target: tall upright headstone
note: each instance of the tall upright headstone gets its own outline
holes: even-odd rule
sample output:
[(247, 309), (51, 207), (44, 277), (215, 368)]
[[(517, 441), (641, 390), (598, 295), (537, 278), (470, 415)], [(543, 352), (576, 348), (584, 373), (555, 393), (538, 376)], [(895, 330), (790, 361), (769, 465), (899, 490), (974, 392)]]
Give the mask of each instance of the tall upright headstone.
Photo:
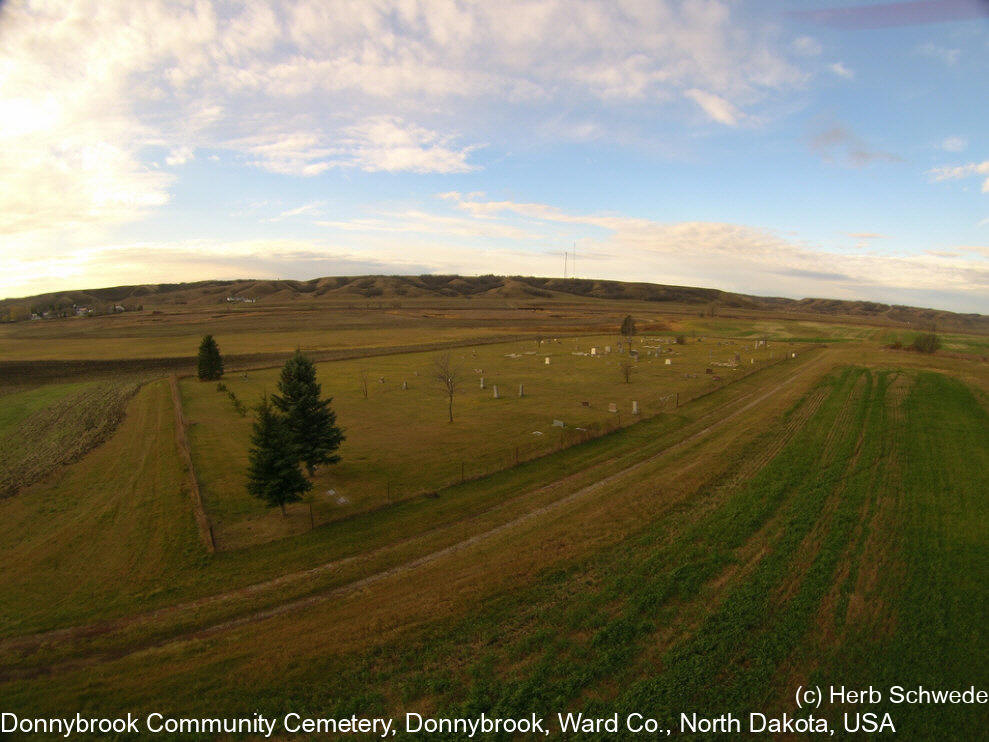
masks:
[(519, 388), (518, 394), (519, 398), (525, 397), (524, 396), (524, 385), (520, 383)]
[(550, 365), (550, 357), (545, 357), (544, 362), (545, 365)]
[(495, 399), (499, 399), (500, 397), (499, 396), (498, 387), (495, 383), (495, 385), (493, 385), (493, 398)]
[(639, 413), (639, 406), (637, 401), (632, 401), (632, 414), (634, 415), (638, 415)]
[(480, 389), (483, 390), (485, 389), (485, 381), (484, 376), (480, 377)]

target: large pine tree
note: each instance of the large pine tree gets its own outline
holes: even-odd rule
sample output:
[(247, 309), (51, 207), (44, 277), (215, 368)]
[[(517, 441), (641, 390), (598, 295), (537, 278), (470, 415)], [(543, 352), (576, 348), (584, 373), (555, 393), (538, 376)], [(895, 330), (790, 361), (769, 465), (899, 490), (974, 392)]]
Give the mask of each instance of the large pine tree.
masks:
[(300, 471), (294, 443), (285, 418), (275, 410), (265, 395), (258, 407), (253, 429), (252, 446), (249, 452), (248, 490), (251, 495), (264, 501), (270, 506), (279, 505), (284, 516), (286, 503), (299, 501), (302, 495), (313, 486)]
[(198, 355), (198, 378), (201, 380), (217, 380), (221, 378), (223, 374), (223, 362), (218, 345), (212, 335), (207, 335), (203, 337), (200, 345)]
[(310, 359), (298, 350), (283, 367), (278, 385), (280, 395), (273, 395), (274, 405), (284, 413), (288, 429), (293, 440), (298, 460), (304, 463), (310, 476), (314, 474), (316, 466), (320, 464), (336, 463), (340, 457), (334, 453), (345, 439), (342, 431), (336, 424), (336, 416), (330, 405), (332, 398), (321, 399), (321, 386), (316, 381), (315, 367)]

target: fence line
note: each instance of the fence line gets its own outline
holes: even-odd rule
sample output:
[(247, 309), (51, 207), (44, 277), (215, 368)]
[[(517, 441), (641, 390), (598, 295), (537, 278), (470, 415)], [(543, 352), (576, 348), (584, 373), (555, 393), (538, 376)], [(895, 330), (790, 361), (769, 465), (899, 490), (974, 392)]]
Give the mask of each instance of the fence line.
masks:
[(200, 536), (209, 553), (214, 553), (216, 549), (214, 533), (212, 526), (205, 512), (198, 480), (196, 475), (189, 445), (186, 434), (186, 423), (182, 409), (180, 390), (178, 386), (178, 377), (173, 373), (169, 379), (175, 418), (175, 434), (176, 444), (186, 468), (188, 484), (195, 518)]

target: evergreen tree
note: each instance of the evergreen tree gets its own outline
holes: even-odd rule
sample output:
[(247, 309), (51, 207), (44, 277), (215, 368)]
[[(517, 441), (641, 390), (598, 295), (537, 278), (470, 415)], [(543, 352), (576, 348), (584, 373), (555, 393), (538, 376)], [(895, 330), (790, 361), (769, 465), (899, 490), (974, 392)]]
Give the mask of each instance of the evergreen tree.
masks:
[(622, 323), (620, 332), (629, 342), (632, 336), (636, 334), (636, 329), (634, 321), (631, 315), (626, 315)]
[(252, 447), (249, 452), (248, 493), (272, 506), (278, 505), (285, 516), (285, 503), (299, 501), (302, 494), (313, 486), (300, 471), (293, 441), (285, 418), (276, 411), (265, 396), (258, 407), (252, 435)]
[(336, 424), (336, 416), (330, 405), (332, 398), (320, 399), (321, 387), (316, 381), (316, 370), (311, 360), (298, 350), (283, 368), (278, 385), (280, 396), (273, 396), (274, 405), (285, 414), (287, 425), (295, 447), (297, 459), (304, 463), (310, 476), (314, 474), (316, 465), (338, 462), (340, 457), (334, 453), (345, 439), (342, 431)]
[(201, 380), (217, 380), (221, 378), (223, 374), (223, 362), (218, 345), (211, 334), (203, 337), (199, 348), (198, 357), (198, 378)]

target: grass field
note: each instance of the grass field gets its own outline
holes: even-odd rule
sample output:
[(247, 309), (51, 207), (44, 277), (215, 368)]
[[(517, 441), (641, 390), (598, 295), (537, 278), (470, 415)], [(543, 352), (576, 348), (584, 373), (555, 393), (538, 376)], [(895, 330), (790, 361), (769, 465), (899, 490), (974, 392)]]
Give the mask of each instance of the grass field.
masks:
[[(673, 725), (680, 711), (793, 713), (792, 691), (798, 684), (985, 686), (989, 461), (989, 374), (975, 353), (924, 355), (883, 350), (883, 328), (781, 327), (779, 337), (844, 339), (840, 342), (753, 345), (772, 328), (697, 321), (691, 341), (653, 358), (648, 331), (635, 341), (642, 354), (627, 385), (614, 355), (573, 355), (617, 343), (615, 335), (590, 335), (537, 345), (535, 340), (454, 349), (467, 377), (448, 425), (445, 400), (426, 378), (434, 351), (320, 363), (319, 378), (348, 434), (341, 465), (318, 473), (314, 530), (304, 505), (284, 519), (246, 496), (241, 475), (251, 423), (213, 383), (179, 382), (193, 458), (220, 550), (208, 555), (197, 535), (167, 379), (147, 380), (125, 401), (126, 413), (102, 439), (0, 503), (0, 699), (20, 715), (141, 712), (239, 717), (249, 713), (491, 715), (641, 712)], [(0, 440), (19, 440), (29, 428), (75, 440), (105, 381), (18, 388), (0, 397)], [(946, 730), (977, 730), (986, 718), (980, 707), (888, 707), (901, 739), (942, 739)], [(276, 386), (277, 367), (227, 375), (224, 383), (246, 406)], [(8, 447), (10, 461), (25, 461), (29, 447)], [(361, 392), (360, 368), (369, 372), (368, 399)], [(630, 401), (637, 400), (643, 413), (633, 422)], [(564, 448), (554, 418), (566, 421)], [(740, 369), (721, 366), (739, 352)]]
[[(904, 677), (932, 686), (986, 683), (984, 657), (956, 637), (979, 643), (987, 596), (979, 565), (986, 535), (986, 413), (965, 387), (941, 375), (844, 369), (806, 390), (784, 413), (781, 426), (725, 447), (715, 438), (698, 447), (719, 449), (723, 463), (679, 491), (666, 485), (665, 472), (701, 455), (689, 445), (673, 459), (636, 471), (634, 487), (618, 481), (537, 524), (520, 526), (462, 552), (377, 582), (364, 590), (188, 645), (184, 642), (102, 663), (97, 686), (85, 670), (66, 670), (53, 685), (50, 678), (9, 682), (4, 692), (21, 707), (39, 709), (102, 687), (115, 689), (99, 708), (125, 708), (167, 696), (172, 712), (236, 711), (248, 696), (251, 707), (274, 714), (291, 697), (297, 710), (341, 714), (417, 710), (440, 714), (516, 714), (548, 708), (637, 709), (665, 719), (684, 707), (786, 708), (792, 683), (828, 677), (835, 672), (865, 682)], [(916, 739), (978, 721), (977, 710), (954, 707), (935, 710), (894, 709), (899, 731)], [(204, 694), (203, 677), (225, 678)]]
[[(450, 355), (460, 370), (461, 386), (454, 403), (454, 424), (447, 423), (447, 399), (433, 378), (435, 353), (410, 354), (319, 364), (319, 378), (346, 432), (341, 463), (318, 474), (310, 501), (290, 506), (288, 519), (247, 495), (245, 476), (253, 413), (242, 416), (237, 412), (229, 392), (251, 411), (264, 392), (276, 393), (279, 369), (229, 375), (224, 383), (227, 392), (189, 377), (181, 385), (195, 467), (220, 548), (235, 548), (310, 529), (310, 502), (316, 522), (322, 523), (493, 472), (636, 420), (631, 403), (637, 401), (641, 417), (676, 412), (676, 398), (683, 402), (794, 353), (789, 345), (771, 343), (768, 347), (740, 341), (695, 341), (680, 346), (645, 336), (635, 341), (640, 354), (627, 384), (620, 368), (619, 336), (594, 336), (461, 348)], [(363, 397), (361, 371), (367, 375), (368, 397)], [(744, 357), (738, 366), (728, 366), (736, 354)], [(553, 427), (554, 419), (563, 422), (566, 428)], [(618, 412), (608, 412), (612, 402)]]

